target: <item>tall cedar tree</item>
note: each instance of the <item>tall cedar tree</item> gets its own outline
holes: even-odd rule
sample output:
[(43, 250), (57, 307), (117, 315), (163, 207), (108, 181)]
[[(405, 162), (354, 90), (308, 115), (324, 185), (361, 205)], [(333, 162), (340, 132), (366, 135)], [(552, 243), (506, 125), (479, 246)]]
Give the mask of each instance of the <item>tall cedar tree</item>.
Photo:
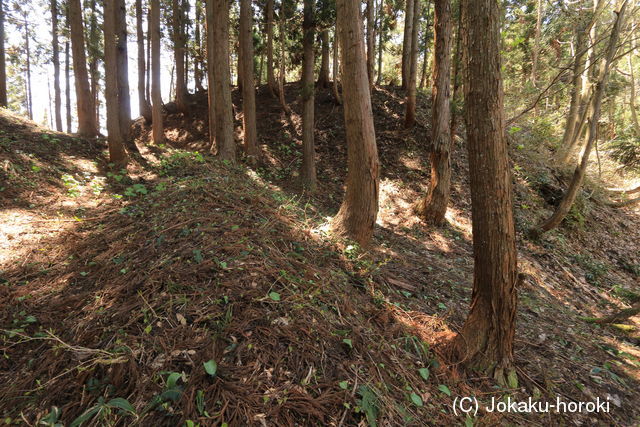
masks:
[(337, 0), (337, 14), (343, 62), (342, 83), (344, 97), (344, 115), (347, 145), (348, 167), (345, 196), (339, 211), (333, 221), (333, 229), (337, 234), (346, 236), (366, 247), (372, 236), (378, 210), (379, 165), (366, 63), (365, 44), (359, 3), (351, 0)]
[(474, 267), (474, 281), (470, 312), (454, 343), (461, 360), (471, 368), (491, 374), (501, 383), (506, 383), (506, 377), (512, 373), (516, 307), (517, 256), (515, 242), (515, 230), (512, 209), (512, 187), (506, 140), (504, 135), (503, 96), (500, 56), (500, 5), (494, 0), (464, 0), (465, 49), (465, 112), (472, 207), (472, 220)]
[(119, 122), (122, 138), (124, 142), (130, 150), (137, 152), (138, 150), (134, 142), (130, 137), (131, 117), (131, 107), (129, 86), (128, 69), (127, 29), (126, 20), (127, 14), (125, 0), (118, 0), (116, 4), (115, 14), (116, 36), (116, 56), (118, 87), (118, 91), (119, 113), (120, 117)]
[(314, 0), (304, 0), (303, 37), (303, 68), (301, 93), (303, 108), (302, 126), (303, 156), (301, 168), (301, 177), (303, 186), (310, 191), (316, 191), (317, 187), (317, 182), (315, 160), (314, 127), (314, 108), (315, 94), (314, 71), (314, 39), (315, 35)]
[(239, 34), (240, 50), (243, 83), (242, 90), (243, 123), (244, 133), (244, 145), (245, 153), (255, 160), (259, 155), (259, 148), (257, 142), (256, 108), (255, 93), (254, 67), (253, 28), (253, 9), (251, 4), (251, 0), (240, 0), (240, 30)]
[(412, 30), (411, 37), (411, 46), (409, 60), (409, 76), (407, 86), (407, 91), (405, 117), (404, 127), (407, 129), (415, 126), (416, 116), (417, 76), (418, 40), (419, 24), (421, 0), (414, 0), (413, 13), (413, 22), (411, 26)]
[(611, 32), (605, 58), (600, 63), (597, 83), (591, 104), (587, 109), (591, 114), (587, 131), (587, 142), (583, 152), (581, 160), (575, 169), (571, 182), (562, 199), (551, 217), (538, 226), (533, 232), (534, 235), (539, 233), (546, 232), (558, 226), (569, 212), (577, 196), (578, 192), (582, 185), (586, 171), (590, 154), (596, 140), (603, 96), (605, 91), (608, 76), (617, 48), (617, 43), (620, 31), (624, 21), (624, 17), (628, 2), (629, 1), (625, 0), (622, 4), (617, 12), (617, 17)]
[(77, 110), (78, 128), (78, 134), (87, 137), (95, 137), (98, 133), (94, 104), (91, 92), (88, 78), (85, 48), (84, 28), (82, 16), (82, 9), (80, 0), (69, 0), (69, 15), (71, 39), (71, 44), (73, 63)]
[(267, 0), (265, 8), (266, 18), (267, 46), (267, 84), (271, 95), (275, 98), (277, 91), (277, 84), (274, 71), (274, 54), (273, 49), (274, 27), (274, 0)]
[[(119, 101), (118, 72), (107, 72), (105, 75), (105, 92), (107, 115), (107, 129), (108, 135), (109, 157), (110, 163), (114, 164), (116, 169), (119, 169), (126, 165), (127, 159), (123, 144), (124, 142), (120, 122), (121, 116), (120, 112), (121, 104)], [(108, 70), (117, 70), (118, 52), (118, 40), (117, 40), (119, 29), (117, 23), (119, 11), (118, 12), (120, 0), (105, 0), (104, 5), (104, 56), (105, 68)]]
[[(57, 0), (51, 0), (50, 3), (51, 16), (52, 32), (52, 60), (54, 68), (54, 93), (55, 127), (57, 131), (63, 131), (62, 125), (61, 102), (60, 73), (60, 53), (58, 31), (59, 33), (58, 22), (58, 9)], [(0, 31), (0, 37), (4, 36)]]
[(227, 0), (212, 0), (207, 2), (207, 17), (208, 27), (213, 30), (208, 38), (209, 59), (208, 64), (210, 76), (214, 83), (213, 89), (214, 95), (208, 99), (216, 102), (213, 107), (215, 114), (215, 138), (217, 149), (217, 155), (224, 160), (235, 162), (236, 152), (235, 142), (233, 136), (233, 125), (229, 57), (229, 9)]
[(321, 62), (318, 80), (318, 86), (322, 88), (328, 87), (329, 81), (329, 57), (330, 53), (329, 36), (329, 29), (325, 28), (320, 32), (321, 50)]
[(187, 104), (187, 90), (185, 82), (185, 58), (184, 15), (184, 11), (182, 6), (180, 0), (172, 0), (172, 20), (173, 34), (174, 52), (175, 70), (176, 74), (175, 85), (176, 105), (179, 112), (186, 113), (188, 109)]
[(135, 0), (136, 25), (137, 62), (137, 80), (138, 100), (140, 113), (147, 123), (151, 123), (152, 120), (151, 107), (149, 100), (146, 95), (146, 84), (145, 80), (146, 76), (146, 70), (145, 51), (143, 21), (143, 13), (142, 0)]
[(7, 107), (7, 84), (5, 50), (5, 36), (4, 23), (5, 19), (4, 8), (4, 0), (0, 0), (0, 107)]
[(409, 87), (410, 62), (412, 42), (412, 32), (414, 17), (414, 8), (415, 2), (412, 0), (406, 0), (404, 23), (401, 70), (402, 88), (405, 89)]
[(150, 0), (151, 10), (150, 14), (151, 50), (151, 55), (152, 81), (151, 85), (152, 99), (152, 136), (154, 144), (160, 144), (164, 142), (164, 134), (162, 110), (163, 106), (162, 104), (160, 72), (160, 45), (161, 41), (160, 26), (160, 0)]
[(434, 18), (435, 40), (435, 51), (433, 73), (432, 102), (431, 151), (430, 157), (431, 169), (431, 180), (428, 195), (419, 203), (418, 212), (427, 222), (438, 225), (444, 222), (449, 199), (451, 171), (450, 166), (451, 131), (450, 118), (450, 85), (451, 49), (451, 9), (450, 0), (435, 0), (435, 14)]
[(366, 14), (367, 26), (366, 38), (367, 50), (367, 73), (371, 89), (374, 85), (374, 77), (375, 51), (375, 30), (374, 26), (375, 16), (375, 0), (367, 0)]

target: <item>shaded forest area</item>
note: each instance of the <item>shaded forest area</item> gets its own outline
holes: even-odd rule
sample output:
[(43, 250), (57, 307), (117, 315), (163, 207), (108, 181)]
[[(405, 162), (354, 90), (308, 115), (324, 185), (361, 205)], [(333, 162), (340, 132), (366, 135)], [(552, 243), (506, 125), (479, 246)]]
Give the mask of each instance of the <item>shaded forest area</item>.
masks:
[[(636, 425), (640, 420), (640, 221), (638, 201), (640, 138), (635, 101), (639, 4), (634, 1), (568, 3), (563, 1), (310, 1), (152, 1), (97, 0), (47, 4), (55, 36), (51, 49), (54, 87), (46, 120), (36, 124), (30, 79), (29, 31), (18, 6), (0, 0), (0, 28), (26, 35), (8, 49), (0, 39), (0, 199), (0, 416), (5, 425), (182, 425), (186, 426), (301, 425)], [(489, 411), (494, 401), (606, 402), (607, 410)], [(64, 45), (69, 45), (66, 63), (73, 72), (74, 104), (62, 89)], [(479, 411), (465, 412), (455, 403), (466, 396), (479, 400)]]

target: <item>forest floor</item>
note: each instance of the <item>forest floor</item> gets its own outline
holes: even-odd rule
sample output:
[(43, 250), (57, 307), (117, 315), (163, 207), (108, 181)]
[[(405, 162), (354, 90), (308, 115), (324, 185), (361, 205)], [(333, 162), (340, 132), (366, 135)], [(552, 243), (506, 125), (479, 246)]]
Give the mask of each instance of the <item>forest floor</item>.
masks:
[[(638, 425), (640, 415), (640, 317), (631, 318), (624, 326), (598, 326), (583, 319), (617, 312), (640, 298), (640, 213), (637, 208), (614, 209), (606, 205), (604, 186), (622, 186), (624, 180), (606, 160), (602, 177), (591, 176), (563, 227), (533, 241), (525, 231), (549, 214), (570, 177), (570, 171), (549, 168), (553, 145), (539, 127), (524, 120), (508, 131), (514, 178), (520, 271), (527, 274), (519, 294), (515, 352), (519, 386), (503, 389), (487, 378), (465, 372), (447, 358), (446, 343), (462, 325), (470, 302), (473, 267), (466, 151), (460, 138), (455, 141), (451, 206), (444, 227), (430, 228), (413, 215), (411, 205), (424, 194), (428, 183), (428, 102), (419, 96), (419, 125), (411, 131), (402, 130), (403, 96), (394, 88), (376, 89), (373, 102), (381, 169), (380, 211), (372, 246), (366, 249), (329, 235), (327, 224), (341, 202), (346, 163), (342, 108), (334, 104), (329, 91), (320, 90), (316, 98), (318, 193), (303, 194), (296, 178), (301, 159), (301, 126), (296, 85), (288, 85), (287, 96), (294, 113), (288, 117), (262, 87), (258, 97), (258, 130), (265, 157), (259, 166), (223, 164), (207, 154), (206, 95), (194, 94), (191, 116), (170, 115), (166, 118), (167, 145), (149, 145), (149, 129), (139, 120), (133, 127), (142, 156), (130, 165), (128, 173), (107, 170), (105, 141), (89, 141), (44, 129), (4, 112), (0, 113), (0, 416), (6, 424), (35, 424), (56, 419), (67, 424), (80, 416), (89, 425), (300, 425), (570, 425)], [(483, 405), (499, 399), (589, 402), (598, 398), (610, 402), (608, 413), (479, 413), (465, 416), (453, 413), (452, 402), (459, 396), (476, 396)], [(241, 140), (240, 113), (236, 111), (237, 138)]]

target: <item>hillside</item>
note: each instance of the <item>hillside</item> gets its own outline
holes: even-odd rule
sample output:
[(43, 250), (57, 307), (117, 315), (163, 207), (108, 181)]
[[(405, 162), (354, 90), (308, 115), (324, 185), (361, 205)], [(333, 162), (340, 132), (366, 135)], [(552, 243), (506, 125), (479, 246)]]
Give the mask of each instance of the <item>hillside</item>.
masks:
[[(583, 320), (615, 312), (640, 298), (640, 219), (637, 208), (617, 209), (607, 206), (602, 181), (593, 175), (585, 187), (577, 208), (561, 228), (536, 241), (527, 237), (527, 229), (550, 213), (568, 179), (568, 172), (548, 168), (552, 144), (539, 144), (540, 126), (523, 120), (509, 136), (515, 183), (519, 268), (526, 276), (520, 289), (515, 352), (519, 383), (514, 389), (501, 389), (490, 379), (466, 374), (448, 358), (446, 343), (462, 324), (468, 310), (473, 274), (469, 190), (464, 142), (458, 137), (452, 156), (452, 198), (446, 227), (427, 227), (412, 213), (412, 204), (425, 193), (429, 178), (425, 96), (419, 96), (418, 125), (412, 132), (399, 129), (404, 94), (386, 86), (373, 93), (377, 140), (381, 163), (380, 210), (373, 244), (366, 250), (327, 234), (327, 218), (335, 214), (342, 196), (346, 159), (342, 110), (325, 90), (317, 94), (316, 135), (319, 190), (316, 195), (302, 194), (296, 178), (300, 162), (300, 113), (295, 84), (286, 88), (294, 114), (288, 118), (262, 87), (258, 95), (258, 131), (266, 160), (257, 166), (229, 166), (207, 155), (206, 95), (193, 95), (191, 116), (168, 115), (166, 133), (171, 144), (159, 148), (148, 144), (148, 130), (140, 120), (134, 128), (144, 158), (125, 173), (107, 171), (103, 145), (42, 129), (3, 112), (0, 118), (0, 324), (0, 384), (0, 415), (10, 424), (34, 424), (53, 415), (66, 424), (86, 413), (96, 425), (185, 425), (343, 425), (365, 423), (383, 425), (597, 425), (633, 425), (640, 422), (640, 317), (630, 319), (626, 327), (598, 326)], [(611, 412), (587, 414), (515, 414), (481, 413), (466, 418), (452, 413), (453, 398), (472, 395), (487, 403), (493, 397), (562, 399), (577, 401), (610, 400)]]

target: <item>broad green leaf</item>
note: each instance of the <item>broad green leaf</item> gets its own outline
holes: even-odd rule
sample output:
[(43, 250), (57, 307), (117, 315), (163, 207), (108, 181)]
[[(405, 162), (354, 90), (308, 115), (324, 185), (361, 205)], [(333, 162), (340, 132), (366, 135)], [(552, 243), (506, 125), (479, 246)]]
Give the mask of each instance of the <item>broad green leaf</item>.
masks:
[(421, 376), (424, 380), (428, 380), (429, 378), (430, 372), (428, 368), (420, 368), (418, 370)]
[(451, 392), (449, 388), (445, 385), (442, 384), (438, 386), (438, 389), (445, 394), (449, 396), (451, 396)]
[(270, 292), (269, 295), (270, 299), (272, 299), (274, 301), (280, 301), (281, 298), (279, 293), (275, 292)]
[(209, 360), (209, 361), (204, 363), (204, 368), (207, 374), (208, 374), (212, 377), (215, 377), (217, 373), (217, 363), (213, 360)]
[(340, 382), (339, 383), (339, 387), (344, 390), (346, 390), (348, 387), (348, 381), (342, 381)]
[(421, 407), (423, 406), (423, 401), (421, 397), (417, 394), (414, 392), (413, 391), (410, 395), (410, 398), (411, 400), (416, 406)]
[(118, 408), (126, 411), (131, 413), (135, 413), (135, 409), (126, 399), (118, 397), (119, 398), (114, 398), (110, 400), (107, 404), (107, 406), (109, 406), (113, 408)]

